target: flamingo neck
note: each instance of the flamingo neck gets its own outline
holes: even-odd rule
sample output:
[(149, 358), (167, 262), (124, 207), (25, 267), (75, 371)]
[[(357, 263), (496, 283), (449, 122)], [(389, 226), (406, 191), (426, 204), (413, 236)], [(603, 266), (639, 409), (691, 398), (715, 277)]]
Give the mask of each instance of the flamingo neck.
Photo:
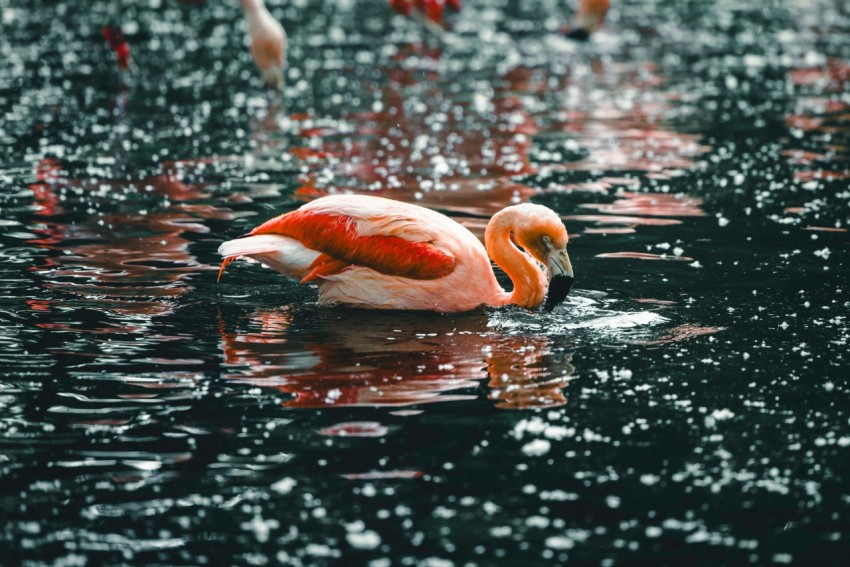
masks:
[(499, 305), (513, 304), (532, 309), (542, 304), (545, 298), (547, 283), (546, 275), (536, 262), (527, 254), (520, 250), (512, 239), (513, 225), (503, 212), (494, 216), (488, 225), (485, 234), (485, 245), (490, 258), (501, 268), (505, 271), (512, 281), (514, 289), (509, 293), (505, 292), (499, 301)]
[(246, 15), (255, 14), (260, 12), (264, 10), (265, 8), (263, 0), (240, 0), (241, 5)]

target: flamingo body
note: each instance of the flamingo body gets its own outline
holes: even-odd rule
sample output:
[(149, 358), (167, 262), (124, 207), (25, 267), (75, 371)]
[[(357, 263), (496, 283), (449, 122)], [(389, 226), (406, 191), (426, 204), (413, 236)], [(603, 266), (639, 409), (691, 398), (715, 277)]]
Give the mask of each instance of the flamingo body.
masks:
[[(467, 311), (483, 305), (499, 306), (514, 303), (531, 308), (537, 308), (545, 299), (549, 273), (540, 266), (556, 257), (564, 274), (572, 278), (572, 269), (565, 251), (567, 233), (559, 217), (549, 209), (538, 205), (526, 204), (509, 207), (494, 216), (487, 230), (487, 248), (468, 230), (450, 218), (424, 207), (372, 196), (341, 195), (320, 198), (295, 211), (278, 216), (253, 229), (247, 237), (223, 243), (218, 250), (224, 258), (222, 269), (237, 257), (250, 257), (291, 278), (319, 285), (319, 304), (385, 309), (428, 310), (443, 312)], [(498, 285), (487, 251), (514, 281), (514, 290), (509, 294)]]

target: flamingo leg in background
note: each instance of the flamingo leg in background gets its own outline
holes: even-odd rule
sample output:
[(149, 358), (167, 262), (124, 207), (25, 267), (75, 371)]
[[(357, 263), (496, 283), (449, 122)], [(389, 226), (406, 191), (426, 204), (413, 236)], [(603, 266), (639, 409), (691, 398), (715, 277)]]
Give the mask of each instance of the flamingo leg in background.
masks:
[(119, 26), (117, 25), (105, 25), (102, 29), (102, 34), (109, 47), (114, 52), (116, 63), (121, 71), (126, 71), (129, 67), (131, 59), (130, 50), (129, 46)]
[(461, 0), (389, 0), (390, 7), (398, 13), (407, 16), (413, 16), (420, 14), (429, 22), (444, 28), (444, 17), (447, 10), (456, 13), (461, 10)]

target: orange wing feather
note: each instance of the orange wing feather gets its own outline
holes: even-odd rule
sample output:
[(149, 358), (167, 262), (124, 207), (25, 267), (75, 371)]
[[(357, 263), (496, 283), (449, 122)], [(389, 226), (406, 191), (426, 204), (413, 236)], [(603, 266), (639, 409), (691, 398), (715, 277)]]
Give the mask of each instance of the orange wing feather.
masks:
[(347, 268), (351, 265), (344, 261), (335, 259), (333, 257), (323, 253), (309, 266), (310, 272), (299, 281), (303, 284), (323, 277), (339, 273)]
[(421, 280), (437, 279), (449, 275), (454, 269), (457, 259), (428, 242), (414, 242), (400, 237), (388, 235), (358, 235), (355, 220), (347, 216), (318, 213), (301, 210), (296, 210), (270, 220), (251, 231), (251, 235), (268, 234), (278, 234), (299, 240), (305, 247), (324, 253), (314, 263), (312, 271), (302, 281), (310, 281), (316, 278), (339, 272), (351, 265), (367, 267), (383, 274)]

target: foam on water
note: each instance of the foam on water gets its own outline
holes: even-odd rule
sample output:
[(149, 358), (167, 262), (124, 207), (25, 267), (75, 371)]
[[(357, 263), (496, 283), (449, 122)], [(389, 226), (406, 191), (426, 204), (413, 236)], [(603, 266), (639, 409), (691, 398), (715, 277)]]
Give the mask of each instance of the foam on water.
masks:
[[(571, 336), (577, 340), (591, 340), (603, 337), (608, 340), (620, 338), (625, 342), (633, 340), (640, 334), (646, 338), (661, 334), (664, 330), (661, 326), (671, 321), (668, 317), (661, 315), (658, 311), (638, 310), (641, 304), (613, 298), (602, 292), (574, 290), (570, 296), (551, 313), (535, 313), (519, 310), (493, 311), (488, 327), (504, 332), (525, 332), (550, 336), (560, 336), (569, 331), (578, 331)], [(630, 306), (635, 310), (625, 310)]]

